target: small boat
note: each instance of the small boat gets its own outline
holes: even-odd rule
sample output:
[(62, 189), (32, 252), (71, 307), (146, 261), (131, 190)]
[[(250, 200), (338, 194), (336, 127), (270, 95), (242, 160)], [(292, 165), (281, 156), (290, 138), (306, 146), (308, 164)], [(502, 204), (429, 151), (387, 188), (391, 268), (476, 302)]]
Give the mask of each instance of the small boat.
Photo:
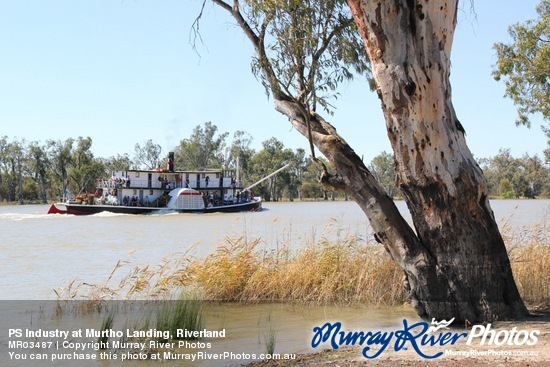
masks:
[(173, 153), (170, 153), (168, 167), (151, 170), (130, 170), (113, 172), (109, 179), (97, 179), (96, 190), (93, 194), (81, 194), (70, 200), (52, 204), (47, 214), (62, 214), (85, 215), (107, 212), (122, 214), (159, 214), (175, 212), (180, 213), (202, 213), (227, 212), (258, 211), (262, 209), (262, 201), (260, 197), (253, 197), (249, 189), (262, 181), (243, 189), (240, 183), (235, 177), (235, 170), (229, 169), (222, 169), (199, 171), (173, 171)]

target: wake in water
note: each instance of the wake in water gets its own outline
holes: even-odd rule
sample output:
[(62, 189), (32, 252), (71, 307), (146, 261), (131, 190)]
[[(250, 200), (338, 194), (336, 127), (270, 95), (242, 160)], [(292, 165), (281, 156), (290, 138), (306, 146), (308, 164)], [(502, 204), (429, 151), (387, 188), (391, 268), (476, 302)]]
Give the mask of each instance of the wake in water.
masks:
[(29, 219), (45, 219), (52, 216), (44, 213), (0, 213), (0, 221), (17, 221)]
[[(71, 215), (67, 215), (40, 213), (25, 213), (8, 212), (4, 213), (0, 213), (0, 221), (16, 221), (38, 219), (61, 220), (67, 220), (67, 218), (75, 218), (78, 216)], [(94, 218), (119, 217), (128, 216), (132, 214), (120, 214), (108, 212), (102, 212), (95, 214), (89, 215), (84, 217)]]

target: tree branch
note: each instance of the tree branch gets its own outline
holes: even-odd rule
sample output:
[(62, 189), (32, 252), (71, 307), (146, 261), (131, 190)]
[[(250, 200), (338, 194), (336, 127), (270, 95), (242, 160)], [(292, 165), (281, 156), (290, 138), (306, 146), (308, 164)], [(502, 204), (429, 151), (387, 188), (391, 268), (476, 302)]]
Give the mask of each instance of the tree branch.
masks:
[(353, 24), (353, 18), (349, 18), (344, 22), (342, 22), (339, 26), (335, 27), (332, 31), (323, 41), (321, 45), (312, 58), (312, 65), (310, 69), (309, 76), (308, 75), (309, 80), (314, 80), (314, 76), (317, 69), (318, 62), (323, 53), (324, 53), (330, 44), (330, 43), (337, 33), (350, 26)]
[(231, 14), (252, 44), (259, 59), (262, 70), (268, 81), (270, 89), (274, 97), (278, 99), (289, 100), (289, 96), (283, 93), (280, 87), (281, 83), (278, 79), (268, 58), (265, 49), (265, 32), (272, 17), (268, 16), (265, 18), (261, 28), (260, 34), (256, 34), (252, 28), (242, 15), (239, 9), (240, 4), (238, 0), (234, 0), (234, 4), (233, 7), (221, 0), (211, 0), (217, 5)]
[(331, 175), (326, 171), (321, 175), (322, 183), (336, 190), (348, 193), (359, 205), (368, 218), (378, 241), (384, 244), (396, 262), (405, 269), (411, 258), (420, 258), (424, 262), (433, 261), (410, 226), (404, 219), (392, 200), (349, 145), (337, 133), (335, 128), (316, 113), (312, 113), (309, 123), (304, 119), (300, 108), (295, 102), (281, 101), (276, 101), (276, 110), (288, 117), (295, 128), (304, 136), (311, 136), (311, 140), (323, 155), (327, 157), (338, 173), (337, 175)]
[[(304, 103), (283, 92), (281, 85), (267, 56), (264, 43), (266, 31), (271, 18), (267, 15), (257, 35), (243, 17), (239, 10), (239, 1), (235, 0), (233, 7), (220, 0), (211, 0), (216, 4), (229, 12), (250, 40), (259, 59), (262, 70), (267, 79), (275, 101), (275, 110), (288, 117), (293, 126), (303, 135), (308, 138), (313, 158), (315, 146), (328, 158), (339, 174), (332, 176), (324, 166), (321, 182), (335, 190), (349, 193), (367, 215), (375, 234), (375, 238), (385, 246), (395, 260), (406, 272), (411, 263), (429, 264), (434, 261), (425, 250), (411, 227), (404, 219), (393, 202), (353, 150), (337, 133), (336, 129), (315, 112), (309, 110)], [(317, 61), (328, 47), (332, 39), (353, 21), (349, 19), (333, 29), (314, 55)], [(410, 277), (411, 272), (409, 271), (409, 282), (415, 282)]]

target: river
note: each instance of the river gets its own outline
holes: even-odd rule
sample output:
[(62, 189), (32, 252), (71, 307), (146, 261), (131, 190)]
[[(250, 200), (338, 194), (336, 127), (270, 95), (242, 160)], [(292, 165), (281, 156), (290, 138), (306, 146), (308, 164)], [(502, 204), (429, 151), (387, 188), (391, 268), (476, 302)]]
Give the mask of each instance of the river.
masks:
[[(324, 238), (330, 241), (337, 241), (351, 236), (361, 243), (371, 240), (371, 232), (365, 216), (354, 202), (324, 202), (264, 203), (264, 211), (252, 213), (187, 214), (151, 215), (144, 216), (101, 214), (90, 216), (46, 215), (47, 205), (0, 206), (0, 242), (2, 284), (0, 298), (3, 309), (13, 321), (21, 317), (28, 322), (29, 316), (18, 304), (18, 300), (32, 304), (34, 300), (55, 300), (55, 292), (72, 281), (92, 283), (105, 281), (119, 260), (128, 260), (128, 266), (149, 264), (153, 266), (176, 253), (187, 253), (195, 257), (204, 257), (229, 238), (259, 239), (258, 250), (275, 251), (284, 246), (296, 247), (314, 243)], [(413, 320), (417, 317), (409, 307), (367, 309), (330, 306), (320, 307), (273, 304), (242, 305), (228, 304), (212, 304), (207, 306), (208, 327), (217, 328), (223, 325), (231, 336), (216, 342), (208, 351), (260, 352), (266, 349), (263, 340), (268, 320), (275, 320), (277, 332), (277, 353), (301, 353), (311, 351), (307, 339), (311, 337), (312, 326), (321, 325), (328, 320), (338, 320), (351, 327), (387, 328), (405, 318)], [(526, 228), (534, 224), (550, 226), (550, 200), (495, 200), (490, 203), (499, 223), (507, 223), (517, 229)], [(240, 362), (239, 358), (220, 361), (207, 361), (177, 365), (223, 366), (231, 361)], [(82, 323), (98, 323), (97, 318), (77, 320), (70, 328), (82, 327)], [(29, 366), (28, 361), (9, 360), (6, 366)], [(17, 328), (18, 324), (7, 324), (6, 315), (2, 315), (4, 320), (0, 325), (2, 329)], [(405, 217), (410, 220), (403, 202), (396, 202)], [(151, 363), (140, 361), (124, 365), (143, 366)], [(1, 355), (5, 357), (5, 336), (3, 334)], [(101, 361), (99, 365), (108, 366), (110, 361)]]
[[(101, 214), (90, 216), (46, 215), (47, 205), (0, 206), (0, 232), (2, 240), (0, 246), (3, 285), (0, 291), (0, 299), (52, 299), (55, 295), (53, 290), (66, 285), (75, 278), (92, 283), (106, 279), (118, 260), (127, 260), (134, 265), (156, 265), (163, 259), (175, 253), (188, 251), (196, 257), (203, 257), (210, 253), (227, 238), (246, 236), (248, 240), (260, 239), (259, 248), (266, 251), (275, 250), (283, 246), (297, 246), (314, 243), (323, 238), (334, 241), (349, 236), (355, 236), (358, 241), (366, 241), (371, 237), (370, 227), (365, 216), (354, 202), (329, 201), (325, 202), (264, 203), (264, 211), (253, 213), (180, 214), (138, 216), (128, 215)], [(550, 200), (498, 200), (491, 203), (498, 223), (510, 222), (516, 228), (544, 222), (547, 226), (550, 215)], [(406, 218), (410, 218), (402, 201), (396, 203)]]

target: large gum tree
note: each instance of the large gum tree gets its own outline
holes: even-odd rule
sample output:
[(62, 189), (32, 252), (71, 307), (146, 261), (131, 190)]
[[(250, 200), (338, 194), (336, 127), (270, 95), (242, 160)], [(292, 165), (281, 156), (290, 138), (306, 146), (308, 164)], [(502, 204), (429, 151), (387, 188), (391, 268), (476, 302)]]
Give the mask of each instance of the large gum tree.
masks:
[[(451, 49), (457, 14), (457, 0), (432, 1), (406, 0), (389, 1), (355, 0), (342, 1), (332, 0), (264, 0), (233, 1), (211, 0), (231, 15), (249, 39), (255, 51), (254, 67), (273, 98), (276, 110), (286, 116), (294, 127), (310, 141), (314, 158), (313, 144), (329, 161), (337, 173), (331, 174), (325, 169), (320, 181), (331, 189), (345, 192), (359, 205), (368, 218), (378, 241), (383, 244), (405, 274), (404, 284), (414, 308), (421, 317), (476, 322), (524, 317), (528, 314), (515, 284), (505, 246), (489, 203), (485, 178), (466, 144), (464, 132), (453, 108), (449, 78)], [(366, 53), (370, 62), (371, 88), (376, 90), (384, 113), (387, 131), (394, 153), (397, 181), (412, 216), (414, 228), (405, 221), (393, 202), (354, 151), (318, 111), (318, 107), (329, 107), (325, 96), (340, 81), (352, 75), (346, 66), (355, 65), (355, 73), (369, 71), (362, 58)], [(366, 118), (369, 112), (358, 110)]]

